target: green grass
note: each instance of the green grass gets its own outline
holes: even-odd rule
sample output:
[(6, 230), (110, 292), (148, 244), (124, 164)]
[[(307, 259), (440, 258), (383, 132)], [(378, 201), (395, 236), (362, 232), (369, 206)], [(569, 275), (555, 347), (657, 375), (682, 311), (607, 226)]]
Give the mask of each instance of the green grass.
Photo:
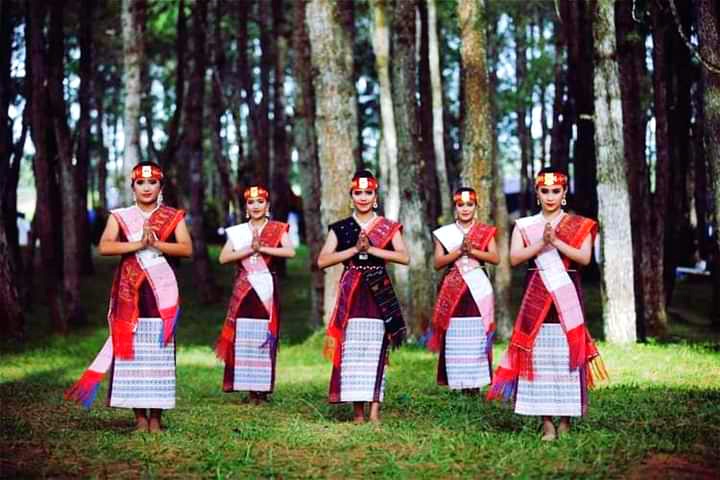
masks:
[[(309, 329), (305, 250), (289, 264), (289, 276), (283, 287), (283, 338), (278, 360), (277, 387), (272, 403), (259, 408), (239, 403), (243, 395), (221, 393), (222, 367), (210, 350), (224, 318), (225, 304), (200, 305), (187, 261), (179, 269), (184, 312), (178, 331), (178, 407), (164, 416), (168, 431), (160, 435), (132, 434), (133, 419), (129, 411), (102, 407), (106, 386), (102, 387), (95, 407), (89, 412), (62, 401), (62, 393), (91, 361), (107, 335), (104, 317), (111, 276), (117, 260), (98, 259), (98, 275), (85, 281), (82, 292), (94, 323), (68, 338), (47, 337), (47, 312), (41, 305), (29, 314), (31, 337), (26, 347), (6, 346), (0, 358), (0, 476), (151, 478), (179, 477), (234, 478), (310, 477), (351, 478), (545, 477), (708, 476), (720, 474), (720, 342), (701, 325), (686, 322), (673, 327), (673, 342), (618, 347), (599, 344), (612, 379), (591, 394), (590, 414), (575, 425), (572, 435), (551, 444), (540, 443), (538, 419), (514, 415), (506, 406), (454, 393), (435, 385), (436, 357), (412, 344), (392, 353), (381, 425), (353, 425), (349, 406), (330, 406), (326, 401), (330, 367), (321, 357), (322, 333)], [(599, 333), (599, 296), (595, 285), (587, 288), (588, 310), (594, 332)], [(229, 296), (232, 268), (215, 266), (225, 299)], [(495, 348), (495, 359), (501, 358), (505, 344)]]

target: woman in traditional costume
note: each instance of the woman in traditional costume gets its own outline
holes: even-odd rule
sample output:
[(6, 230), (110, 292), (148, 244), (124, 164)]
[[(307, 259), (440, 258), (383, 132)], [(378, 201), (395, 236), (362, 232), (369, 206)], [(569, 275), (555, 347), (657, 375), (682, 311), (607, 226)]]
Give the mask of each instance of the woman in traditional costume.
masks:
[(273, 391), (276, 371), (276, 355), (279, 336), (279, 301), (276, 277), (272, 269), (274, 258), (291, 258), (296, 254), (288, 234), (289, 224), (269, 220), (269, 191), (259, 186), (250, 186), (244, 193), (247, 222), (226, 229), (227, 240), (219, 256), (220, 264), (235, 262), (236, 274), (225, 322), (216, 345), (216, 354), (225, 364), (223, 387), (224, 392), (249, 391), (248, 401), (257, 404), (267, 401), (267, 396)]
[(342, 262), (345, 268), (340, 279), (336, 303), (329, 325), (324, 353), (333, 364), (329, 390), (330, 403), (353, 402), (354, 422), (359, 423), (365, 422), (365, 404), (370, 403), (369, 419), (373, 422), (379, 421), (380, 403), (383, 399), (385, 371), (389, 346), (398, 347), (404, 338), (406, 327), (386, 267), (386, 261), (408, 265), (409, 259), (401, 233), (402, 225), (376, 214), (378, 182), (369, 171), (359, 171), (352, 179), (350, 194), (354, 209), (353, 215), (330, 225), (327, 239), (318, 257), (318, 266), (323, 269)]
[(441, 282), (432, 320), (432, 333), (427, 348), (440, 354), (437, 373), (437, 383), (470, 394), (478, 393), (481, 387), (490, 384), (492, 367), (492, 346), (495, 329), (493, 289), (483, 267), (485, 261), (496, 265), (499, 261), (494, 236), (497, 228), (476, 221), (477, 195), (473, 188), (459, 188), (454, 195), (456, 222), (436, 229), (433, 233), (435, 246), (434, 265), (437, 271), (449, 265)]
[(121, 261), (112, 286), (108, 316), (110, 335), (99, 354), (77, 383), (66, 392), (66, 399), (75, 400), (90, 408), (100, 383), (106, 372), (110, 371), (108, 406), (134, 409), (137, 431), (161, 432), (161, 411), (175, 408), (175, 328), (180, 309), (177, 280), (165, 256), (188, 257), (192, 255), (192, 243), (184, 219), (184, 212), (162, 204), (161, 195), (164, 175), (159, 166), (151, 162), (142, 162), (132, 169), (131, 185), (136, 201), (134, 206), (112, 210), (98, 247), (100, 255), (121, 255)]
[[(536, 192), (541, 210), (538, 214), (518, 219), (511, 240), (511, 264), (515, 266), (531, 260), (527, 273), (525, 291), (507, 352), (495, 374), (488, 398), (514, 399), (515, 414), (543, 416), (543, 440), (554, 440), (557, 435), (569, 432), (570, 418), (585, 415), (588, 403), (587, 390), (598, 380), (607, 377), (602, 361), (585, 323), (578, 267), (589, 265), (598, 224), (593, 220), (565, 212), (568, 176), (557, 169), (542, 169), (536, 178)], [(561, 417), (557, 430), (553, 422), (553, 417)]]

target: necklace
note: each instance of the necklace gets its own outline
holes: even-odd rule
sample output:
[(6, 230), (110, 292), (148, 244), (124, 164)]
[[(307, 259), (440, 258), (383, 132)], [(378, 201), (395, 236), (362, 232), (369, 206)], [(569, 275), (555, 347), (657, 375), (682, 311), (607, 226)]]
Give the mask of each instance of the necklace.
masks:
[(377, 216), (378, 215), (374, 212), (373, 212), (371, 217), (365, 222), (360, 221), (355, 212), (353, 212), (352, 216), (361, 228), (363, 230), (365, 230), (365, 227), (374, 220)]
[(455, 222), (456, 226), (464, 233), (462, 234), (466, 234), (471, 230), (475, 223), (475, 219), (472, 219), (469, 224), (467, 228), (464, 228), (460, 222), (458, 221)]
[(140, 211), (141, 215), (146, 219), (150, 218), (154, 212), (158, 210), (161, 204), (157, 204), (157, 206), (148, 212), (144, 211), (136, 202), (136, 206)]

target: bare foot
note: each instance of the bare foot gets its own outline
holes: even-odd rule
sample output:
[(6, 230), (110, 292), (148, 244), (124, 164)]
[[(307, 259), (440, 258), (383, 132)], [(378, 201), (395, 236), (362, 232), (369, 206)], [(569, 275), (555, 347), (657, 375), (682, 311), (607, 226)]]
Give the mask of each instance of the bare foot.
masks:
[(163, 429), (161, 423), (160, 418), (151, 417), (149, 423), (148, 429), (150, 433), (159, 433), (163, 431)]
[(360, 416), (355, 415), (353, 419), (353, 423), (357, 424), (361, 424), (365, 423), (365, 419), (364, 415)]
[(568, 419), (562, 418), (558, 426), (557, 431), (558, 436), (567, 435), (570, 431), (570, 423)]
[(148, 422), (147, 418), (143, 417), (140, 417), (136, 418), (136, 426), (134, 431), (138, 433), (144, 433), (148, 432)]
[(554, 424), (550, 421), (544, 421), (543, 426), (543, 435), (541, 438), (542, 441), (554, 441), (557, 436)]

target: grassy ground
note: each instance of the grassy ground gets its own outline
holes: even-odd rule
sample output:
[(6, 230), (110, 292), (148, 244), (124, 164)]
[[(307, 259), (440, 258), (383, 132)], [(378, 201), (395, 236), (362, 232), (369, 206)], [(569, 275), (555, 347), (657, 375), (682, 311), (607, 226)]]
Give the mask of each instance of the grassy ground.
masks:
[[(134, 434), (131, 412), (101, 406), (106, 390), (103, 385), (94, 409), (89, 412), (62, 401), (62, 393), (91, 361), (107, 334), (103, 319), (114, 260), (98, 259), (98, 275), (86, 281), (82, 290), (94, 324), (67, 338), (45, 338), (47, 313), (41, 305), (29, 313), (32, 329), (28, 347), (5, 346), (0, 358), (0, 477), (101, 477), (124, 478), (206, 477), (219, 478), (278, 477), (421, 478), (476, 477), (649, 477), (716, 478), (720, 473), (720, 338), (707, 332), (699, 285), (680, 284), (672, 341), (621, 348), (600, 344), (612, 380), (592, 394), (589, 415), (575, 425), (572, 435), (549, 445), (539, 442), (539, 421), (515, 415), (505, 406), (447, 391), (434, 384), (436, 357), (412, 345), (392, 354), (381, 426), (352, 424), (350, 408), (325, 403), (330, 367), (320, 356), (322, 336), (308, 328), (305, 253), (290, 263), (290, 275), (283, 289), (283, 341), (279, 355), (277, 388), (272, 403), (258, 408), (241, 403), (242, 395), (221, 393), (222, 367), (210, 350), (222, 323), (225, 305), (200, 306), (187, 262), (179, 268), (184, 311), (178, 331), (178, 408), (165, 416), (167, 431), (161, 435)], [(590, 285), (586, 292), (593, 332), (600, 333), (598, 289)], [(231, 268), (215, 268), (228, 298)], [(496, 345), (495, 356), (499, 358), (506, 345)]]

